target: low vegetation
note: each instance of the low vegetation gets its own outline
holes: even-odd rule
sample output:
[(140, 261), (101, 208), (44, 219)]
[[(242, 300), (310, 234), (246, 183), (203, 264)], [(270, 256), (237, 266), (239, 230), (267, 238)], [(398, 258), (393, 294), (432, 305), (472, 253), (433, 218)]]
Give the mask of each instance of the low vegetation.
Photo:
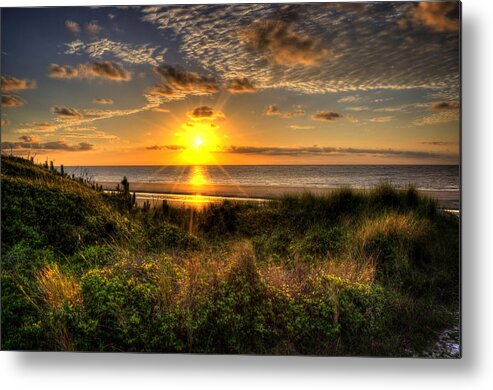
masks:
[(89, 180), (68, 177), (65, 173), (19, 158), (2, 156), (2, 348), (13, 350), (127, 351), (167, 352), (401, 356), (419, 355), (433, 343), (438, 332), (451, 324), (457, 311), (459, 288), (459, 218), (440, 211), (435, 201), (421, 196), (413, 188), (399, 192), (385, 184), (367, 193), (345, 189), (323, 196), (288, 196), (261, 204), (224, 202), (201, 211), (168, 207), (137, 207), (125, 179), (116, 193), (108, 194)]

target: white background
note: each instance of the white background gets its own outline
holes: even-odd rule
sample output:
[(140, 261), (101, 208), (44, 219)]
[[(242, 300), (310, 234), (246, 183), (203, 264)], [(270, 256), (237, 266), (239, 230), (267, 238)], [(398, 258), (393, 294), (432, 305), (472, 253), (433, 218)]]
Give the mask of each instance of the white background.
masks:
[[(492, 61), (493, 41), (493, 1), (479, 0), (463, 0), (463, 124), (462, 128), (463, 178), (463, 251), (462, 255), (463, 317), (463, 358), (459, 360), (394, 359), (226, 356), (56, 353), (32, 353), (0, 352), (0, 388), (5, 389), (56, 389), (60, 388), (83, 389), (117, 388), (122, 389), (173, 388), (221, 389), (242, 388), (253, 390), (266, 387), (289, 389), (310, 389), (316, 387), (347, 389), (472, 389), (493, 388), (492, 340), (493, 324), (493, 259), (491, 255), (491, 244), (493, 240), (493, 175), (491, 171), (493, 159), (492, 141), (493, 137)], [(2, 6), (71, 5), (68, 1), (20, 1), (2, 0)], [(120, 0), (113, 4), (138, 4), (136, 0)], [(90, 4), (111, 4), (108, 0), (92, 0)], [(166, 3), (171, 1), (147, 1), (143, 4)], [(89, 5), (77, 2), (72, 5)], [(181, 0), (180, 3), (195, 3)]]

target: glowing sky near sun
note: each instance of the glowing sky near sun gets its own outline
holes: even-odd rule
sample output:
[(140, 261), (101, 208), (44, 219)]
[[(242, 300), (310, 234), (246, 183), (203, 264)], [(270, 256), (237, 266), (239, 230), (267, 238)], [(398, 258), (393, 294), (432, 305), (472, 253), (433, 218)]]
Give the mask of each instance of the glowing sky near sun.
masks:
[(220, 164), (454, 164), (459, 162), (459, 3), (376, 2), (370, 3), (285, 4), (119, 7), (10, 8), (1, 10), (2, 126), (2, 151), (43, 159), (48, 158), (67, 165)]

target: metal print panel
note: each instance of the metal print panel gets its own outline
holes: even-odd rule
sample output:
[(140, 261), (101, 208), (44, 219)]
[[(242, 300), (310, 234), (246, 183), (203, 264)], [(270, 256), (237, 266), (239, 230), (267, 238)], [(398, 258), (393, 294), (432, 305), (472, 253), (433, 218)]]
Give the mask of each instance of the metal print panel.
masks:
[(333, 2), (325, 3), (171, 5), (122, 7), (1, 8), (1, 147), (1, 348), (7, 350), (77, 351), (284, 355), (419, 357), (460, 358), (460, 2)]

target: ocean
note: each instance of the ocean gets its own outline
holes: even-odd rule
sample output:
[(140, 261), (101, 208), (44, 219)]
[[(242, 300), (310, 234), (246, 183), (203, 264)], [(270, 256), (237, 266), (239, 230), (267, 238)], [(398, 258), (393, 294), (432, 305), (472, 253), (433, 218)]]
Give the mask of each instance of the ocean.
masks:
[(257, 165), (225, 166), (199, 165), (197, 166), (92, 166), (64, 167), (67, 173), (87, 177), (99, 182), (120, 182), (125, 175), (130, 183), (178, 183), (248, 186), (310, 187), (317, 188), (329, 188), (350, 187), (359, 189), (364, 188), (370, 188), (383, 182), (389, 183), (399, 188), (404, 188), (412, 183), (419, 190), (442, 191), (459, 191), (460, 185), (460, 167), (456, 165)]

